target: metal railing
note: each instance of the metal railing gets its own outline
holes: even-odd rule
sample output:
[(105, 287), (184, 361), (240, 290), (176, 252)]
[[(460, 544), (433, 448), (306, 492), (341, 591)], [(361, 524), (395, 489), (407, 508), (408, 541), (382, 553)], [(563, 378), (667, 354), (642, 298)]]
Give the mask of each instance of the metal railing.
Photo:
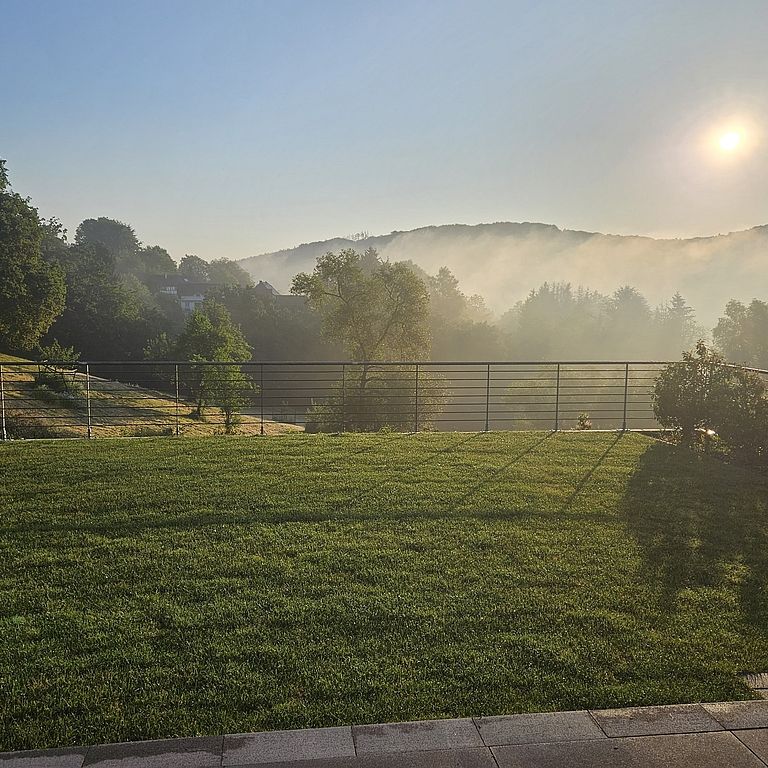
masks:
[[(401, 431), (442, 430), (473, 431), (529, 429), (549, 430), (576, 429), (651, 430), (659, 427), (653, 415), (652, 394), (658, 371), (668, 363), (659, 361), (451, 362), (225, 362), (151, 361), (145, 362), (93, 361), (72, 363), (3, 362), (0, 366), (0, 426), (2, 438), (132, 436), (235, 433), (263, 435), (299, 430), (332, 432), (392, 430)], [(751, 369), (768, 378), (768, 372)]]

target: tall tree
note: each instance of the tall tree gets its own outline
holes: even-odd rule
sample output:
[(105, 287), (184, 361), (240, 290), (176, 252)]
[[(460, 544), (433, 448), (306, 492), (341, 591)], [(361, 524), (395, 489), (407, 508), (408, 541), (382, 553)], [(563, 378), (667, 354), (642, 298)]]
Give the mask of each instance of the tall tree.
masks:
[(96, 219), (86, 219), (76, 228), (75, 243), (79, 245), (101, 245), (114, 258), (116, 270), (121, 273), (135, 273), (143, 271), (143, 264), (140, 254), (140, 244), (132, 227), (122, 222), (104, 217)]
[(66, 292), (62, 273), (58, 266), (43, 259), (41, 248), (46, 234), (46, 226), (39, 218), (37, 210), (25, 199), (10, 190), (5, 161), (0, 159), (0, 345), (22, 351), (31, 350), (63, 310)]
[(684, 350), (692, 348), (698, 340), (702, 339), (705, 335), (704, 329), (696, 323), (694, 310), (686, 302), (678, 291), (668, 303), (657, 310), (655, 316), (659, 337), (656, 348), (661, 357), (674, 359)]
[(354, 360), (403, 360), (416, 359), (429, 355), (429, 296), (425, 285), (405, 263), (382, 262), (373, 250), (362, 255), (349, 248), (337, 254), (329, 253), (319, 258), (312, 274), (300, 273), (294, 278), (291, 290), (294, 294), (307, 295), (309, 304), (321, 315), (323, 332), (328, 339), (339, 342)]
[(251, 277), (238, 263), (227, 259), (223, 258), (213, 260), (208, 263), (208, 279), (213, 283), (225, 286), (248, 286), (254, 284)]
[(187, 254), (182, 258), (178, 268), (179, 275), (195, 282), (209, 282), (209, 264), (201, 258), (195, 255)]
[(726, 358), (732, 362), (768, 369), (768, 303), (754, 299), (747, 307), (741, 302), (733, 300), (728, 303), (725, 310), (725, 316), (720, 318), (713, 332), (714, 341)]
[(152, 302), (147, 290), (137, 279), (115, 274), (115, 258), (104, 246), (97, 244), (76, 244), (59, 253), (60, 263), (66, 272), (67, 302), (64, 311), (50, 329), (47, 340), (58, 339), (61, 343), (75, 346), (85, 359), (107, 359), (116, 360), (141, 358), (148, 340), (164, 330), (165, 319)]
[(154, 274), (158, 275), (175, 273), (177, 270), (177, 266), (170, 255), (167, 250), (159, 246), (155, 245), (142, 247), (139, 253), (139, 258), (144, 272), (148, 274)]

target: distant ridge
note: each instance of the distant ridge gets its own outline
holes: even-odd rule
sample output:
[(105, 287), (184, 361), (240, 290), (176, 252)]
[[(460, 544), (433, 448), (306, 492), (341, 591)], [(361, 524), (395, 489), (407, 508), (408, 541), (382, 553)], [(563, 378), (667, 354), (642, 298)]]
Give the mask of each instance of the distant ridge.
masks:
[(615, 235), (559, 228), (553, 224), (499, 222), (473, 225), (453, 224), (430, 226), (360, 239), (338, 238), (302, 244), (295, 247), (242, 259), (239, 263), (257, 279), (266, 280), (286, 292), (295, 272), (311, 270), (318, 256), (346, 248), (364, 249), (372, 247), (391, 261), (411, 260), (429, 272), (447, 265), (459, 279), (464, 292), (483, 294), (495, 310), (501, 313), (544, 281), (566, 281), (608, 293), (627, 283), (641, 290), (653, 302), (662, 302), (679, 290), (698, 312), (703, 321), (718, 317), (728, 299), (768, 298), (768, 224), (747, 230), (705, 237), (662, 239), (636, 235)]

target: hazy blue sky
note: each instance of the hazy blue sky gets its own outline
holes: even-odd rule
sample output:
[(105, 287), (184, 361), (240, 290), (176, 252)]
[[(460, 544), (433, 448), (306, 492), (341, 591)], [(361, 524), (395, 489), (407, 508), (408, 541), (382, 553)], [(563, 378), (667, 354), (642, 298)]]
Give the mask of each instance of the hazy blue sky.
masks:
[[(530, 220), (605, 232), (672, 235), (711, 234), (768, 223), (768, 2), (764, 0), (546, 0), (522, 2), (484, 0), (248, 2), (0, 0), (0, 156), (7, 158), (15, 189), (32, 197), (44, 216), (57, 215), (72, 232), (82, 218), (106, 215), (131, 223), (144, 243), (165, 245), (177, 259), (186, 252), (234, 258), (361, 230), (380, 233), (438, 223)], [(732, 154), (719, 151), (715, 138), (734, 127), (742, 133), (742, 145)]]

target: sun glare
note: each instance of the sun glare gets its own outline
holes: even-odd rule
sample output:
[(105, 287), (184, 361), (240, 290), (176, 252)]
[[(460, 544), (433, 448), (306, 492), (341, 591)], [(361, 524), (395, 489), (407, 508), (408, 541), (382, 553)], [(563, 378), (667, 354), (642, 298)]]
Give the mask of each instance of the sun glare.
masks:
[(734, 151), (739, 145), (741, 141), (741, 134), (736, 131), (730, 131), (720, 136), (719, 143), (720, 147), (723, 151), (730, 152)]

